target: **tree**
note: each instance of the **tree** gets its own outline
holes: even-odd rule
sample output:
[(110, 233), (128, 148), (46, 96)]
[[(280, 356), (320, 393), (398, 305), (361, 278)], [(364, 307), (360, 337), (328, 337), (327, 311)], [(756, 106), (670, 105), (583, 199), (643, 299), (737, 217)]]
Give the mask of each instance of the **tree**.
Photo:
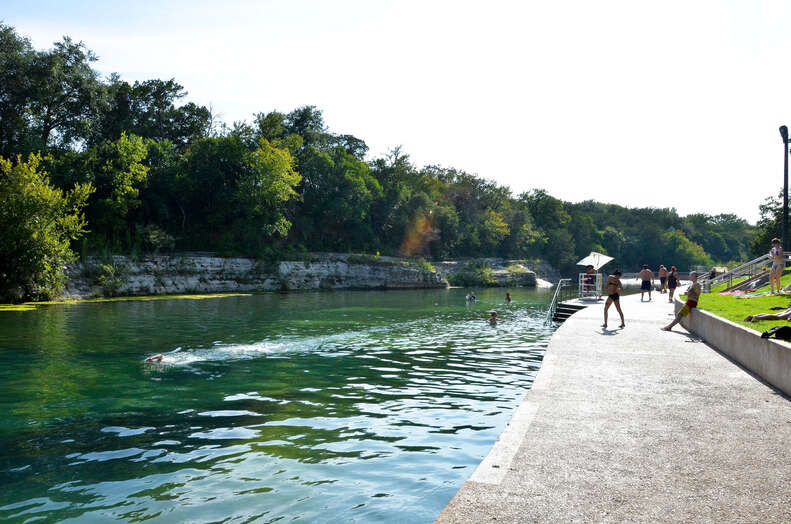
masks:
[(0, 157), (0, 299), (7, 301), (53, 297), (61, 290), (65, 279), (63, 266), (76, 258), (69, 247), (70, 241), (77, 239), (85, 230), (86, 223), (81, 211), (92, 191), (90, 184), (78, 184), (70, 191), (65, 193), (51, 186), (46, 172), (40, 169), (42, 158), (38, 155), (30, 155), (25, 162), (18, 157), (16, 163)]
[(772, 238), (782, 238), (782, 214), (783, 190), (781, 189), (779, 195), (768, 197), (759, 207), (760, 217), (756, 226), (756, 234), (750, 243), (750, 248), (752, 255), (756, 257), (767, 252)]
[(63, 41), (56, 43), (52, 50), (36, 53), (29, 73), (31, 77), (30, 96), (26, 109), (30, 116), (29, 126), (35, 146), (43, 151), (52, 148), (61, 150), (79, 146), (90, 134), (92, 125), (96, 123), (102, 96), (103, 87), (98, 74), (90, 65), (98, 59), (94, 53), (86, 48), (82, 42), (74, 43), (69, 37), (64, 37)]
[(12, 27), (0, 23), (0, 156), (10, 157), (32, 149), (27, 143), (30, 137), (28, 135), (27, 109), (29, 102), (31, 87), (31, 77), (29, 73), (36, 55), (29, 40), (18, 36)]
[(156, 140), (169, 140), (182, 150), (193, 140), (208, 136), (212, 123), (211, 111), (205, 107), (197, 105), (191, 102), (176, 108), (176, 102), (187, 95), (182, 86), (173, 79), (165, 81), (157, 79), (135, 82), (133, 86), (122, 80), (116, 75), (112, 75), (107, 90), (106, 103), (100, 117), (100, 121), (92, 137), (92, 143), (98, 143), (104, 140), (117, 140), (124, 132)]
[(294, 188), (302, 178), (294, 169), (294, 159), (287, 149), (277, 147), (262, 137), (259, 142), (259, 148), (249, 156), (248, 167), (239, 180), (235, 197), (235, 202), (247, 223), (253, 225), (254, 234), (265, 239), (276, 235), (282, 237), (286, 236), (291, 226), (284, 214), (284, 204), (297, 195)]

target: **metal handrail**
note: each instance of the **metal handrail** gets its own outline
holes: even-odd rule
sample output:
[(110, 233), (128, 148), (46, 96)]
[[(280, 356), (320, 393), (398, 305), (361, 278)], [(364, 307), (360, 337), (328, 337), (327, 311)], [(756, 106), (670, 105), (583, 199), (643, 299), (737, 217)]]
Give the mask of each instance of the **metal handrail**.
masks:
[(547, 314), (546, 323), (547, 325), (551, 322), (555, 312), (557, 309), (558, 301), (560, 294), (561, 290), (566, 282), (571, 282), (571, 279), (567, 278), (561, 278), (558, 282), (556, 289)]
[[(727, 281), (731, 286), (733, 280), (746, 275), (753, 276), (758, 272), (757, 268), (765, 265), (772, 260), (769, 254), (765, 254), (741, 265), (732, 270), (712, 278), (707, 275), (702, 275), (699, 281), (704, 292), (710, 292), (712, 287)], [(791, 261), (791, 254), (784, 254), (784, 258), (786, 262)]]

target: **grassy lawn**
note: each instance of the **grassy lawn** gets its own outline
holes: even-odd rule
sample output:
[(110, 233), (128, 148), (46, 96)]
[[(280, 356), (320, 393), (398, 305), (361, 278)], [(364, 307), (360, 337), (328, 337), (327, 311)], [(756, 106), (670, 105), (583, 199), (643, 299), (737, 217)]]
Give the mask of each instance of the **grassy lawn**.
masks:
[[(779, 310), (773, 312), (772, 307), (780, 307), (784, 309), (791, 305), (791, 294), (758, 296), (753, 298), (739, 298), (735, 295), (719, 295), (715, 290), (711, 293), (703, 293), (700, 298), (699, 307), (714, 314), (755, 330), (759, 332), (763, 332), (776, 325), (788, 325), (787, 321), (769, 321), (745, 322), (744, 318), (748, 315), (753, 315), (759, 313), (779, 313)], [(791, 283), (791, 274), (787, 274), (780, 279), (783, 286)], [(768, 285), (757, 291), (769, 291)]]

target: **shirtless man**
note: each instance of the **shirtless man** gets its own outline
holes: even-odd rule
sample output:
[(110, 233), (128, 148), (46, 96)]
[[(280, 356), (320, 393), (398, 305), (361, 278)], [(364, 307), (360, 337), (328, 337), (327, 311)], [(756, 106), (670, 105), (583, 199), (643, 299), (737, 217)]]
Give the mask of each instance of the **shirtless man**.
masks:
[(769, 254), (772, 259), (772, 265), (770, 275), (770, 284), (771, 294), (775, 294), (775, 286), (777, 290), (777, 294), (781, 292), (780, 280), (785, 266), (783, 251), (778, 238), (772, 238), (772, 247)]
[(605, 304), (604, 313), (604, 321), (603, 328), (607, 328), (608, 324), (608, 308), (614, 303), (621, 319), (621, 323), (620, 328), (625, 328), (625, 323), (624, 316), (620, 306), (619, 293), (623, 291), (623, 287), (621, 281), (620, 282), (621, 271), (616, 270), (613, 274), (608, 276), (607, 282), (605, 287), (608, 297)]
[(668, 272), (664, 265), (660, 265), (658, 272), (658, 276), (660, 280), (660, 293), (662, 294), (666, 293), (667, 289), (666, 288)]
[(679, 323), (682, 318), (690, 314), (693, 309), (697, 307), (698, 301), (701, 291), (701, 286), (697, 282), (697, 273), (693, 271), (690, 275), (691, 284), (687, 291), (687, 300), (684, 306), (680, 310), (673, 321), (668, 325), (660, 329), (667, 331), (671, 331), (672, 327)]
[(638, 273), (637, 278), (642, 280), (641, 287), (641, 302), (643, 301), (644, 295), (647, 290), (649, 297), (649, 301), (651, 301), (652, 282), (654, 277), (653, 272), (649, 269), (647, 265), (643, 265), (642, 270)]

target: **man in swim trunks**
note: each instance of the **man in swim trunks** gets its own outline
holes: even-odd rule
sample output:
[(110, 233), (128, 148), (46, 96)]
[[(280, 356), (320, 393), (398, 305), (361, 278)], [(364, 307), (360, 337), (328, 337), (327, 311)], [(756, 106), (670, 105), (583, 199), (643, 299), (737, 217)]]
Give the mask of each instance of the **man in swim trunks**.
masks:
[(680, 280), (677, 270), (676, 266), (671, 266), (670, 271), (668, 274), (668, 279), (667, 284), (669, 292), (669, 302), (673, 302), (673, 296)]
[(780, 281), (785, 265), (784, 260), (784, 256), (782, 248), (780, 245), (780, 239), (776, 238), (772, 238), (772, 247), (769, 254), (772, 260), (772, 265), (770, 275), (770, 286), (771, 294), (775, 294), (775, 286), (778, 294), (782, 290)]
[(613, 274), (608, 276), (607, 282), (605, 287), (608, 297), (605, 304), (604, 313), (604, 321), (603, 328), (607, 328), (608, 322), (608, 308), (614, 303), (621, 319), (621, 323), (620, 328), (625, 328), (625, 323), (624, 316), (620, 306), (619, 293), (623, 291), (623, 287), (621, 281), (620, 282), (621, 271), (616, 270)]
[(660, 293), (663, 294), (667, 292), (666, 286), (667, 280), (668, 272), (664, 265), (660, 265), (658, 272), (658, 274), (660, 281)]
[(642, 270), (638, 273), (637, 278), (642, 280), (641, 287), (641, 302), (643, 301), (644, 295), (647, 290), (649, 297), (649, 301), (651, 301), (652, 281), (654, 277), (653, 272), (649, 269), (647, 265), (643, 265)]
[(660, 329), (667, 331), (671, 331), (672, 327), (679, 323), (682, 318), (690, 314), (693, 309), (697, 307), (698, 301), (701, 291), (701, 286), (697, 282), (697, 273), (693, 271), (690, 275), (691, 284), (687, 291), (687, 300), (684, 306), (680, 310), (673, 321), (668, 325)]

